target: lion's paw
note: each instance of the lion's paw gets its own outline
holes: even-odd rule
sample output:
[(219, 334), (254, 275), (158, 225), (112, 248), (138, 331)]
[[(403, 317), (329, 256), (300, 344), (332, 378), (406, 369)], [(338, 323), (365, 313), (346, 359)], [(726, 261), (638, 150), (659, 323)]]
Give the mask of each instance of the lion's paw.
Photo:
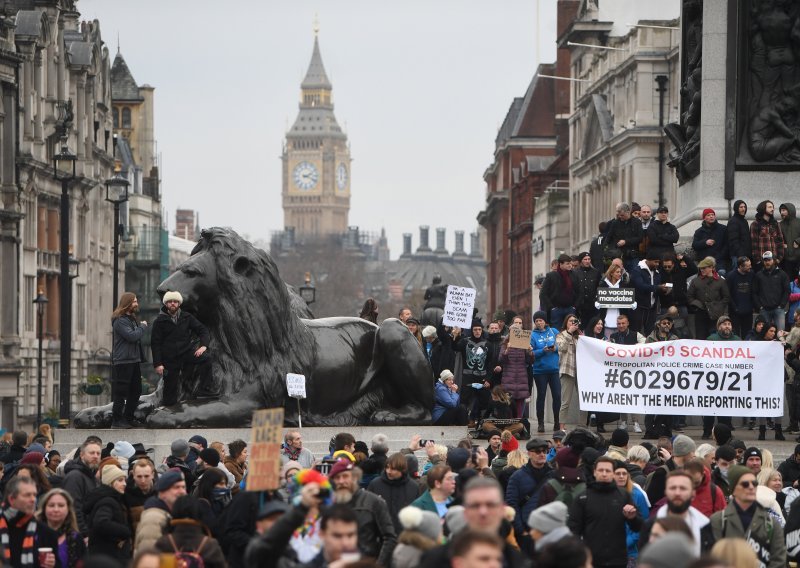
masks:
[(394, 412), (386, 410), (377, 410), (372, 416), (370, 421), (374, 424), (389, 425), (397, 422), (399, 418), (398, 414)]
[(94, 428), (101, 429), (111, 427), (112, 415), (110, 405), (105, 406), (89, 407), (78, 412), (75, 417), (73, 423), (76, 428)]

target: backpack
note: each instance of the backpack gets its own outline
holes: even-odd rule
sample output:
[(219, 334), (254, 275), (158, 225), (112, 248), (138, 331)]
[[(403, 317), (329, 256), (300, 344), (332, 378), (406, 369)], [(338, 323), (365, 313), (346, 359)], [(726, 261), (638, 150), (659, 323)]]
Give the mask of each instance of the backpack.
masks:
[(559, 501), (570, 507), (576, 496), (582, 493), (586, 490), (586, 483), (582, 481), (573, 485), (564, 485), (556, 479), (551, 479), (546, 483), (556, 491), (556, 496), (554, 501)]
[(204, 536), (196, 551), (188, 551), (180, 550), (175, 542), (172, 534), (167, 534), (169, 540), (174, 550), (175, 562), (176, 568), (205, 568), (204, 560), (200, 554), (201, 550), (209, 539), (209, 537)]
[(646, 492), (650, 490), (651, 482), (653, 477), (656, 472), (662, 469), (665, 471), (665, 475), (668, 475), (670, 471), (669, 467), (666, 465), (661, 465), (655, 470), (648, 474), (646, 477), (644, 489)]

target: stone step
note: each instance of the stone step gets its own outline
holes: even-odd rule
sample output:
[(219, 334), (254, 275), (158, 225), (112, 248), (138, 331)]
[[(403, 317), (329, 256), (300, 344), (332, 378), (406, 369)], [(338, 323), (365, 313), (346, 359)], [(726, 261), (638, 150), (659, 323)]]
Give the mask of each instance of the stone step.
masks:
[[(250, 444), (251, 432), (250, 428), (213, 428), (199, 429), (131, 429), (127, 430), (111, 429), (56, 429), (54, 446), (60, 453), (68, 452), (79, 446), (89, 434), (99, 436), (104, 443), (125, 440), (132, 443), (141, 442), (145, 447), (154, 449), (156, 463), (161, 463), (170, 453), (171, 441), (182, 438), (186, 440), (195, 435), (200, 435), (206, 438), (209, 442), (220, 441), (226, 444), (236, 439), (241, 439)], [(467, 427), (421, 426), (355, 426), (353, 427), (314, 427), (302, 428), (303, 445), (318, 458), (328, 455), (329, 440), (339, 432), (349, 432), (358, 440), (363, 441), (368, 445), (375, 434), (381, 433), (387, 436), (391, 454), (407, 446), (412, 436), (419, 434), (424, 439), (430, 439), (445, 445), (456, 445), (458, 441), (468, 436)], [(417, 452), (418, 458), (424, 456), (424, 452)]]

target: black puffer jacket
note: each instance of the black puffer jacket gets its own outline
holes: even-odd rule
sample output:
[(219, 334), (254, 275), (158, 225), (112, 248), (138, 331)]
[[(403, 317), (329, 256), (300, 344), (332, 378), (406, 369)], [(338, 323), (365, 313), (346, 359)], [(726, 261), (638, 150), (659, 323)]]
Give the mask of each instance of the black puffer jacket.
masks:
[(789, 296), (789, 280), (785, 272), (774, 266), (771, 270), (764, 269), (757, 272), (753, 282), (753, 297), (756, 310), (767, 309), (774, 309), (779, 307), (783, 307), (787, 304)]
[(728, 242), (729, 255), (738, 257), (743, 256), (750, 257), (752, 253), (752, 245), (749, 225), (744, 215), (737, 214), (740, 204), (747, 204), (742, 200), (735, 200), (733, 207), (734, 214), (729, 221), (726, 230), (726, 234)]
[(399, 534), (403, 529), (398, 519), (399, 511), (410, 504), (419, 497), (419, 486), (417, 482), (411, 479), (404, 473), (401, 478), (394, 480), (388, 478), (385, 470), (381, 475), (373, 480), (369, 485), (367, 490), (383, 498), (387, 505), (397, 534)]
[(75, 511), (78, 523), (78, 528), (83, 536), (88, 536), (89, 532), (89, 528), (88, 521), (84, 512), (85, 499), (94, 489), (98, 487), (99, 483), (95, 477), (94, 472), (79, 459), (75, 459), (66, 464), (65, 469), (65, 476), (61, 487), (72, 496), (75, 504)]
[[(726, 226), (716, 221), (709, 226), (704, 220), (700, 227), (695, 231), (692, 244), (692, 248), (696, 251), (698, 259), (700, 259), (710, 256), (714, 258), (718, 267), (722, 268), (727, 265), (727, 243)], [(714, 244), (710, 246), (706, 242), (713, 239)]]
[(83, 510), (89, 522), (89, 554), (103, 554), (116, 559), (124, 564), (130, 561), (132, 554), (132, 532), (130, 524), (128, 511), (125, 505), (123, 494), (106, 485), (101, 485), (88, 494), (84, 503)]
[(200, 345), (208, 347), (210, 340), (208, 329), (196, 318), (187, 312), (180, 310), (176, 324), (163, 306), (161, 312), (156, 318), (152, 328), (151, 337), (151, 344), (154, 368), (163, 365), (165, 361), (175, 360), (192, 349), (193, 335), (199, 337)]
[(635, 258), (639, 258), (639, 246), (644, 237), (644, 233), (641, 222), (637, 217), (630, 217), (626, 222), (616, 218), (612, 220), (607, 224), (606, 237), (606, 242), (609, 247), (619, 248), (616, 244), (621, 240), (626, 241), (621, 250), (624, 259)]
[(679, 241), (679, 234), (677, 228), (669, 222), (663, 223), (657, 220), (650, 222), (647, 233), (649, 241), (648, 253), (654, 253), (660, 256), (666, 253), (675, 254), (674, 245)]

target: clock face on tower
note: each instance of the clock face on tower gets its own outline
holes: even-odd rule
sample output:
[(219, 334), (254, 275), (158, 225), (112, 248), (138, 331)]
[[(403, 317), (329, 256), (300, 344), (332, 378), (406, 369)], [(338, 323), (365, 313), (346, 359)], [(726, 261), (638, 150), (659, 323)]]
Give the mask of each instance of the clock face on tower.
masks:
[(318, 170), (312, 163), (305, 161), (298, 163), (293, 172), (293, 177), (295, 185), (302, 190), (311, 190), (316, 186), (319, 176)]
[(340, 190), (344, 190), (346, 187), (348, 178), (348, 174), (347, 169), (344, 163), (340, 163), (336, 171), (336, 180), (337, 186)]

